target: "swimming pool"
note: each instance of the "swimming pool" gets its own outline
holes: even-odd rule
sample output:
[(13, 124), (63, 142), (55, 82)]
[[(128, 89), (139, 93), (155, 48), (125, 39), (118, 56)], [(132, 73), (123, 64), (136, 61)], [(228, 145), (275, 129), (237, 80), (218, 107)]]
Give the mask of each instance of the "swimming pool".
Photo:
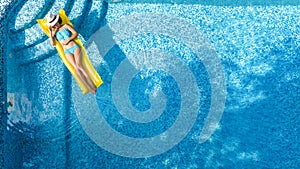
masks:
[[(275, 6), (270, 2), (251, 1), (247, 3), (223, 1), (224, 4), (211, 2), (189, 3), (185, 1), (164, 3), (150, 3), (146, 1), (129, 2), (76, 0), (54, 1), (41, 0), (15, 1), (2, 1), (1, 12), (1, 55), (3, 75), (1, 84), (2, 98), (13, 99), (14, 107), (2, 106), (1, 117), (4, 125), (1, 126), (1, 163), (3, 168), (298, 168), (300, 163), (299, 128), (300, 121), (299, 112), (300, 99), (299, 80), (300, 65), (299, 52), (299, 5), (295, 0), (286, 4), (275, 1)], [(92, 62), (104, 81), (103, 85), (99, 87), (96, 96), (82, 94), (68, 71), (37, 24), (35, 20), (44, 17), (49, 11), (57, 12), (61, 7), (65, 9), (85, 44)]]

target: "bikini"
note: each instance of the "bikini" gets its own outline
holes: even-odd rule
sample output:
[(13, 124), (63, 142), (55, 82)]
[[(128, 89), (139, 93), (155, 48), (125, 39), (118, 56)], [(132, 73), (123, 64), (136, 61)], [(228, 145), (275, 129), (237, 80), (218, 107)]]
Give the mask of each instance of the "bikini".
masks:
[[(56, 35), (57, 40), (61, 42), (63, 40), (67, 40), (70, 36), (71, 38), (71, 32), (65, 28), (61, 29), (63, 30), (57, 32)], [(65, 49), (64, 54), (65, 54), (69, 53), (74, 54), (75, 50), (80, 47), (76, 44), (75, 45), (67, 49)]]

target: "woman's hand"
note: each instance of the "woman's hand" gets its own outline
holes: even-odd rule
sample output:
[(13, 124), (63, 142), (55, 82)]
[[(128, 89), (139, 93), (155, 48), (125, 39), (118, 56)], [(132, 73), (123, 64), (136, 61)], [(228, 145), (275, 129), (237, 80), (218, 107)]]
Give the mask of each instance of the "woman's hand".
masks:
[[(49, 30), (51, 37), (55, 37), (56, 33), (58, 30), (58, 28), (57, 27), (49, 26)], [(54, 28), (54, 29), (53, 30), (53, 28)]]
[(49, 26), (48, 29), (50, 33), (50, 38), (49, 36), (50, 42), (50, 44), (53, 46), (55, 46), (55, 37), (57, 30), (57, 28), (54, 28), (54, 31), (52, 26), (51, 26)]
[(60, 42), (64, 45), (67, 45), (70, 41), (67, 39), (68, 40), (63, 40)]

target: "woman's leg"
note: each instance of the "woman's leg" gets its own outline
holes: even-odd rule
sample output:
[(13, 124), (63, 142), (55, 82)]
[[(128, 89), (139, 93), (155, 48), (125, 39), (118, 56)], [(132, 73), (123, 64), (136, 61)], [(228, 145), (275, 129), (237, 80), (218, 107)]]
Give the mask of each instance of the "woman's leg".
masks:
[(93, 90), (91, 91), (94, 95), (96, 91), (96, 89), (97, 89), (92, 80), (89, 76), (84, 68), (83, 69), (82, 62), (82, 57), (80, 48), (76, 48), (78, 49), (75, 49), (74, 54), (75, 62), (77, 66), (77, 67), (81, 73), (82, 73), (85, 78), (87, 83), (88, 83), (89, 87)]
[(92, 88), (90, 86), (87, 82), (86, 78), (85, 77), (80, 70), (79, 71), (77, 64), (76, 66), (76, 61), (73, 54), (69, 53), (66, 53), (65, 55), (68, 60), (74, 68), (76, 72), (76, 73), (83, 82), (92, 93), (95, 94), (95, 90)]

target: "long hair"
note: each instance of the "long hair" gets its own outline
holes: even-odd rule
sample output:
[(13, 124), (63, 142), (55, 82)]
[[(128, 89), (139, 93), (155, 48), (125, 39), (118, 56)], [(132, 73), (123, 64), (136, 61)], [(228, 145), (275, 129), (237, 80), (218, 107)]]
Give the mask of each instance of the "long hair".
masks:
[(62, 24), (62, 20), (60, 16), (59, 15), (58, 23), (61, 25)]

